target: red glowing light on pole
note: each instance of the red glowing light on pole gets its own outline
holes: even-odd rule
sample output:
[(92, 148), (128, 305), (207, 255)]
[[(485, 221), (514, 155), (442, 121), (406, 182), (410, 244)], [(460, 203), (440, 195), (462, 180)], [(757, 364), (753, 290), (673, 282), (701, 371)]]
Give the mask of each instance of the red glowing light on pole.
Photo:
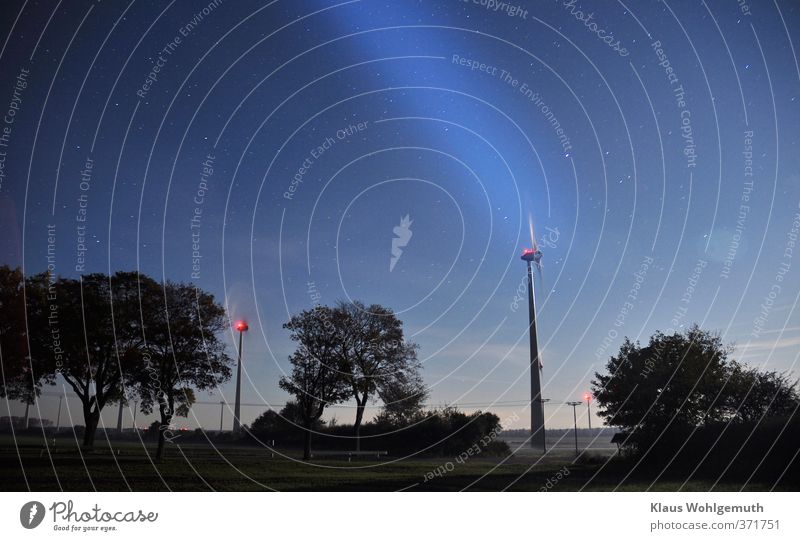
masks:
[(235, 401), (233, 429), (234, 433), (239, 433), (241, 425), (240, 420), (241, 379), (242, 361), (242, 347), (243, 333), (249, 329), (249, 328), (246, 322), (240, 320), (235, 323), (235, 329), (240, 332), (239, 341), (237, 365)]
[(590, 392), (586, 392), (583, 397), (586, 402), (587, 402), (588, 424), (590, 431), (591, 429), (591, 400), (592, 396)]

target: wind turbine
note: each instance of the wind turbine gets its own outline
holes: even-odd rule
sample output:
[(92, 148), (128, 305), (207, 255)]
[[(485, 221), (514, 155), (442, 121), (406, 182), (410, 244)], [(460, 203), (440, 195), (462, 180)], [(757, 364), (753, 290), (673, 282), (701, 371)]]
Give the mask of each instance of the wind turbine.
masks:
[(539, 354), (536, 324), (536, 312), (532, 262), (536, 266), (541, 278), (541, 265), (542, 253), (539, 249), (535, 236), (535, 230), (532, 217), (529, 217), (529, 222), (531, 237), (531, 248), (526, 248), (520, 257), (527, 263), (529, 313), (530, 359), (531, 379), (531, 448), (541, 448), (543, 453), (546, 453), (544, 407), (544, 402), (541, 391), (542, 365)]
[(532, 216), (529, 216), (529, 226), (532, 250), (524, 250), (529, 251), (532, 255), (532, 260), (538, 272), (540, 281), (540, 285), (542, 285), (543, 275), (543, 268), (541, 261), (543, 253), (539, 249), (538, 243), (536, 239), (535, 228), (534, 222)]

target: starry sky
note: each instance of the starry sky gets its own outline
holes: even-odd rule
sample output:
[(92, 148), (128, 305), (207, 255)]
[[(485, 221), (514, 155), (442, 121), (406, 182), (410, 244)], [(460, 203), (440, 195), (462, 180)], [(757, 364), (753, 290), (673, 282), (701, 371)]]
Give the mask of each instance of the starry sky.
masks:
[[(800, 257), (794, 244), (800, 225), (800, 67), (800, 7), (792, 1), (550, 1), (497, 3), (485, 0), (351, 1), (46, 2), (6, 1), (0, 17), (3, 38), (0, 54), (0, 225), (0, 261), (36, 273), (47, 268), (48, 232), (55, 228), (55, 271), (64, 276), (135, 269), (160, 279), (192, 282), (216, 295), (233, 319), (245, 319), (243, 402), (243, 423), (289, 398), (276, 385), (294, 348), (282, 326), (291, 313), (348, 298), (386, 305), (399, 313), (409, 338), (418, 344), (432, 406), (451, 404), (496, 412), (507, 429), (529, 426), (528, 326), (522, 249), (531, 245), (531, 224), (544, 261), (536, 289), (547, 427), (572, 426), (572, 411), (563, 402), (579, 399), (625, 336), (645, 341), (655, 330), (681, 330), (695, 321), (736, 344), (736, 357), (755, 365), (798, 373)], [(200, 398), (182, 426), (218, 428), (221, 400), (233, 402), (232, 382)], [(54, 418), (59, 386), (41, 398), (39, 414)], [(353, 409), (346, 403), (325, 415), (351, 422)], [(408, 240), (390, 268), (397, 230)], [(103, 418), (113, 426), (117, 413), (112, 406)], [(235, 356), (236, 333), (224, 336)]]

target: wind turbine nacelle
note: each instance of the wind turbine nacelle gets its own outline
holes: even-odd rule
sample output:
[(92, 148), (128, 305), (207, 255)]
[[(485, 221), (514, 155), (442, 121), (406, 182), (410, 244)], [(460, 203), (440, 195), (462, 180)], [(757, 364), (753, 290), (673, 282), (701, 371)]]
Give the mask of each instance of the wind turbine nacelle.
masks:
[(533, 262), (538, 265), (543, 255), (541, 251), (537, 249), (525, 249), (521, 255), (521, 259), (529, 262)]

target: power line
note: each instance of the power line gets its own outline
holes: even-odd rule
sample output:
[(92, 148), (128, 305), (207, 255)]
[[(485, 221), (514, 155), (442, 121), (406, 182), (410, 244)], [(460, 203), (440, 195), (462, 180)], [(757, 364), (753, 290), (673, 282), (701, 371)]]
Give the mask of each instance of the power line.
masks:
[[(509, 401), (481, 402), (465, 402), (461, 403), (457, 402), (448, 403), (446, 402), (421, 404), (425, 407), (447, 407), (451, 406), (466, 407), (503, 407), (526, 406), (530, 404), (530, 400), (513, 400)], [(246, 403), (242, 402), (241, 405), (251, 407), (285, 407), (287, 403), (270, 403), (266, 402), (256, 403)], [(38, 396), (48, 396), (73, 398), (78, 399), (79, 397), (75, 394), (65, 393), (43, 392)], [(195, 401), (192, 405), (218, 405), (223, 404), (228, 405), (229, 403), (223, 400), (217, 401)], [(328, 407), (345, 408), (355, 408), (355, 405), (341, 404), (329, 404)], [(548, 399), (543, 401), (550, 405), (568, 405), (569, 402), (552, 401)], [(372, 409), (379, 408), (382, 406), (365, 406)]]

